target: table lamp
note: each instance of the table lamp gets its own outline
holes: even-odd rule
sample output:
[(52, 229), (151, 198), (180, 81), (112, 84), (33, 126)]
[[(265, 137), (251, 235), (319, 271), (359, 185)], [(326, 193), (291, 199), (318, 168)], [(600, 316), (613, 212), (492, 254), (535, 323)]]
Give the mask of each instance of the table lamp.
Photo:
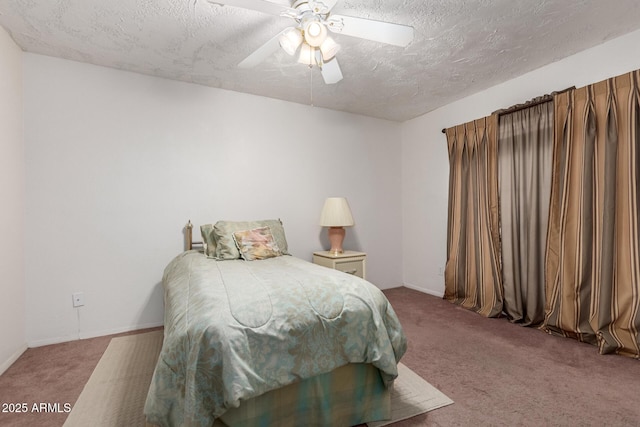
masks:
[(349, 205), (346, 199), (341, 197), (331, 197), (326, 199), (321, 214), (320, 221), (320, 225), (324, 227), (329, 227), (328, 232), (329, 240), (332, 248), (328, 251), (333, 255), (337, 255), (343, 252), (342, 244), (346, 233), (344, 227), (352, 226), (355, 224), (352, 215)]

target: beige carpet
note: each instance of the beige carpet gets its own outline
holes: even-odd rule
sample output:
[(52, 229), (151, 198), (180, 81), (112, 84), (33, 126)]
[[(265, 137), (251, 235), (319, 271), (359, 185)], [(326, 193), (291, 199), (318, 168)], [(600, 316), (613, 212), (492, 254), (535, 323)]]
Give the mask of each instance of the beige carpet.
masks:
[[(64, 427), (82, 427), (145, 426), (143, 411), (144, 403), (155, 365), (162, 346), (163, 331), (155, 331), (147, 333), (113, 338), (84, 388), (65, 423)], [(395, 382), (391, 397), (392, 401), (392, 421), (369, 423), (369, 427), (378, 427), (415, 416), (453, 403), (449, 398), (401, 363), (399, 366), (399, 378)]]

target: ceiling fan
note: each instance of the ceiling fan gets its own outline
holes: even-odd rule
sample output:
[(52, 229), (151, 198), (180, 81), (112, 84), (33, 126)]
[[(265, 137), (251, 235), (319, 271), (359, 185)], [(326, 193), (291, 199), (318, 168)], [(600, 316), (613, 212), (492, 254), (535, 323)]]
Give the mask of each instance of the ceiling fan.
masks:
[(289, 18), (296, 22), (293, 26), (288, 27), (276, 35), (238, 64), (241, 69), (254, 67), (281, 48), (287, 53), (292, 56), (298, 53), (298, 61), (311, 67), (315, 65), (319, 67), (326, 85), (339, 82), (343, 77), (336, 55), (341, 47), (328, 35), (327, 31), (403, 47), (408, 45), (413, 40), (414, 30), (411, 26), (335, 14), (330, 13), (338, 0), (296, 0), (290, 7), (264, 0), (207, 0), (211, 3), (226, 6), (233, 6), (261, 12), (268, 14)]

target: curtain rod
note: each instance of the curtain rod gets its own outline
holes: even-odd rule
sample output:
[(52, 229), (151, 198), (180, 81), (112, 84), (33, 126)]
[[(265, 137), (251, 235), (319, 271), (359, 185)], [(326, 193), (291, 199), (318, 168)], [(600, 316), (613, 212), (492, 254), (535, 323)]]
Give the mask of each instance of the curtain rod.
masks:
[[(553, 100), (554, 95), (563, 93), (570, 90), (575, 89), (575, 86), (571, 86), (571, 87), (558, 91), (553, 92), (550, 94), (535, 98), (528, 102), (523, 104), (517, 104), (505, 109), (495, 111), (491, 114), (498, 114), (498, 116), (508, 114), (528, 108), (548, 102)], [(446, 128), (442, 128), (442, 134), (446, 133)]]

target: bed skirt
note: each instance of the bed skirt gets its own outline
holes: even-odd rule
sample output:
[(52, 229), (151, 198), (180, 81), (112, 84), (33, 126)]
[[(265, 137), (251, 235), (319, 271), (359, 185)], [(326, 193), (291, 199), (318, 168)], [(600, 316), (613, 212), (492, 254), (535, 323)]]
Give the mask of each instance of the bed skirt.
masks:
[[(369, 364), (348, 364), (328, 373), (311, 378), (277, 389), (243, 402), (239, 407), (228, 410), (215, 422), (213, 426), (244, 427), (270, 426), (287, 427), (295, 427), (299, 426), (318, 427), (352, 426), (372, 421), (387, 420), (391, 418), (390, 389), (385, 386), (377, 368)], [(146, 427), (157, 427), (148, 422)]]
[(321, 375), (277, 389), (242, 403), (240, 407), (231, 409), (221, 416), (221, 421), (231, 427), (276, 426), (280, 427), (309, 426), (323, 427), (334, 426), (351, 426), (377, 420), (390, 419), (390, 390), (385, 387), (378, 369), (369, 364), (348, 364), (326, 374)]

